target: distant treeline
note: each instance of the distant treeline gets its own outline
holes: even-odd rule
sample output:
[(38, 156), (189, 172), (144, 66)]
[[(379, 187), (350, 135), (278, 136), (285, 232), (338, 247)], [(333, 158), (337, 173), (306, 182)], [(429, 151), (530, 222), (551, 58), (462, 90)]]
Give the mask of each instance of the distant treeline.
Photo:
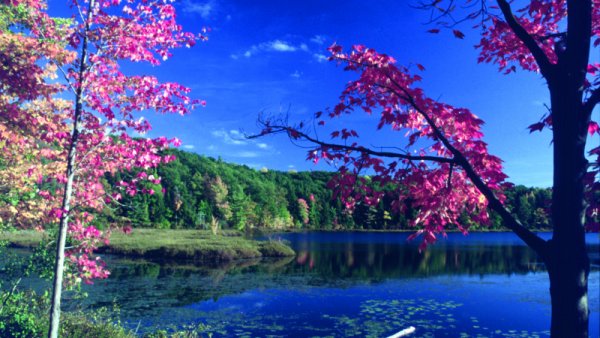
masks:
[[(169, 150), (177, 159), (156, 169), (154, 173), (162, 178), (162, 185), (147, 183), (145, 189), (154, 191), (150, 194), (124, 195), (121, 205), (118, 209), (106, 212), (104, 216), (109, 222), (130, 223), (136, 226), (166, 228), (207, 228), (211, 227), (234, 228), (241, 230), (258, 227), (278, 229), (289, 228), (314, 229), (375, 229), (379, 230), (409, 229), (408, 222), (414, 213), (398, 214), (390, 213), (392, 197), (386, 197), (376, 206), (359, 205), (351, 212), (345, 209), (341, 201), (332, 199), (333, 190), (327, 188), (327, 183), (336, 173), (322, 171), (302, 172), (283, 172), (264, 169), (256, 170), (243, 165), (227, 163), (221, 160), (177, 150)], [(508, 208), (528, 227), (534, 229), (549, 229), (548, 203), (552, 190), (517, 186), (506, 191)], [(107, 178), (108, 184), (116, 185), (122, 179), (134, 177), (137, 173), (122, 173)], [(498, 215), (491, 214), (492, 226), (481, 229), (502, 229), (502, 223)]]

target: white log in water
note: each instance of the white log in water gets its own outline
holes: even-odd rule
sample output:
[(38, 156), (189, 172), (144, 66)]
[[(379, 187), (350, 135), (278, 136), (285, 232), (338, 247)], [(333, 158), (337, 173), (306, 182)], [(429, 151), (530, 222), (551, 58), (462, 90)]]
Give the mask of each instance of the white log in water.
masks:
[(414, 333), (416, 329), (412, 326), (409, 327), (398, 332), (386, 338), (398, 338), (407, 336), (410, 334)]

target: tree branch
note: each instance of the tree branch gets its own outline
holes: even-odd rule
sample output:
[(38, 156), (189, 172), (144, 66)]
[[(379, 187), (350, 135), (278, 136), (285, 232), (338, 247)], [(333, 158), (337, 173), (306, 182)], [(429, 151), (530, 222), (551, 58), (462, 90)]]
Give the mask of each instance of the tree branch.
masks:
[(465, 171), (469, 178), (478, 189), (487, 199), (489, 207), (500, 215), (504, 222), (504, 224), (526, 243), (526, 244), (537, 252), (541, 256), (545, 259), (546, 254), (547, 242), (523, 226), (506, 208), (498, 199), (493, 192), (475, 171), (466, 158), (458, 151), (459, 156), (453, 152), (457, 158), (457, 162)]
[(517, 36), (525, 45), (534, 57), (538, 65), (543, 76), (548, 80), (553, 77), (553, 65), (532, 36), (522, 27), (513, 14), (509, 3), (505, 0), (496, 0), (508, 25)]
[(12, 296), (16, 290), (22, 279), (23, 278), (18, 278), (18, 280), (14, 283), (12, 288), (10, 292), (6, 295), (2, 303), (2, 305), (0, 305), (0, 314), (1, 314), (4, 307)]
[[(488, 202), (488, 207), (497, 212), (503, 220), (504, 224), (545, 260), (547, 256), (547, 242), (525, 227), (509, 212), (495, 195), (493, 191), (483, 180), (475, 170), (462, 152), (452, 145), (450, 141), (425, 110), (420, 107), (407, 89), (400, 85), (388, 72), (386, 76), (391, 85), (376, 84), (382, 88), (389, 90), (391, 95), (395, 95), (403, 100), (420, 114), (421, 114), (432, 129), (435, 137), (451, 152), (453, 158), (428, 156), (421, 157), (389, 152), (380, 152), (362, 147), (333, 144), (323, 142), (286, 125), (272, 125), (262, 122), (266, 130), (260, 134), (246, 137), (250, 138), (257, 138), (266, 134), (287, 133), (289, 137), (295, 139), (300, 137), (313, 143), (330, 148), (362, 152), (377, 156), (401, 158), (411, 160), (427, 160), (446, 163), (457, 164), (463, 169), (469, 179), (486, 198)], [(547, 64), (546, 71), (549, 72), (550, 63), (534, 41), (535, 46), (542, 53), (543, 59)], [(519, 25), (528, 38), (532, 38)], [(376, 67), (373, 65), (362, 65), (366, 67)], [(505, 0), (497, 0), (506, 4)], [(511, 13), (512, 20), (516, 22)]]
[(334, 149), (354, 151), (382, 157), (405, 159), (411, 161), (429, 161), (441, 163), (455, 163), (455, 159), (451, 158), (432, 156), (416, 156), (394, 152), (378, 151), (359, 146), (353, 146), (330, 143), (324, 142), (312, 137), (289, 126), (273, 125), (265, 124), (270, 130), (269, 132), (256, 135), (246, 135), (246, 138), (251, 139), (260, 137), (269, 134), (286, 133), (291, 138), (298, 138), (291, 135), (296, 134), (300, 137), (312, 143), (317, 144), (323, 147)]
[(454, 162), (463, 168), (471, 181), (486, 198), (491, 209), (499, 213), (506, 226), (516, 234), (529, 246), (537, 252), (540, 256), (544, 257), (546, 252), (547, 243), (537, 235), (526, 228), (507, 210), (494, 193), (476, 172), (468, 160), (461, 151), (455, 148), (429, 115), (429, 114), (419, 107), (413, 98), (404, 87), (400, 86), (391, 76), (388, 76), (392, 83), (404, 93), (400, 93), (393, 88), (387, 87), (395, 95), (405, 100), (418, 112), (422, 115), (433, 130), (435, 135), (453, 155)]
[(592, 92), (589, 98), (584, 102), (583, 107), (584, 118), (586, 118), (590, 117), (592, 112), (596, 105), (600, 103), (600, 87), (599, 87), (592, 91)]

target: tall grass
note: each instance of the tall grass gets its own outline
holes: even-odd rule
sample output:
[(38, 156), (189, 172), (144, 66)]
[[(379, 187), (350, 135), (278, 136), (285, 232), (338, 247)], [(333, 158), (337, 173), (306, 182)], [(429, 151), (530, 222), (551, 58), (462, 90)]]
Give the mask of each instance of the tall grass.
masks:
[[(130, 257), (141, 257), (162, 260), (192, 260), (209, 264), (216, 264), (233, 260), (263, 257), (281, 257), (294, 255), (293, 250), (281, 242), (265, 242), (246, 239), (237, 231), (231, 231), (221, 230), (219, 235), (214, 235), (211, 230), (181, 230), (159, 229), (135, 229), (129, 234), (118, 232), (113, 232), (109, 245), (99, 248), (99, 252), (108, 253)], [(33, 231), (0, 232), (0, 239), (8, 240), (11, 244), (17, 246), (32, 247), (38, 245), (45, 234)]]

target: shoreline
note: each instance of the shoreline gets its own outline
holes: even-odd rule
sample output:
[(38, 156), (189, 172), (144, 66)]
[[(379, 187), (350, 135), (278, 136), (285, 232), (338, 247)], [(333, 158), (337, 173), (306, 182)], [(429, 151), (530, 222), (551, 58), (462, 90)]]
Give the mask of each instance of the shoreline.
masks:
[[(318, 232), (329, 233), (348, 232), (371, 233), (414, 233), (420, 229), (299, 229), (295, 228), (279, 229), (261, 229), (263, 228), (255, 230), (255, 234), (261, 234), (266, 235), (276, 233), (297, 233)], [(505, 228), (507, 229), (486, 229), (488, 230), (477, 229), (468, 231), (469, 234), (474, 233), (512, 233), (511, 229)], [(529, 230), (535, 233), (551, 233), (554, 229), (548, 228), (533, 230)], [(461, 233), (461, 231), (454, 229), (450, 229), (445, 232), (448, 233)]]

